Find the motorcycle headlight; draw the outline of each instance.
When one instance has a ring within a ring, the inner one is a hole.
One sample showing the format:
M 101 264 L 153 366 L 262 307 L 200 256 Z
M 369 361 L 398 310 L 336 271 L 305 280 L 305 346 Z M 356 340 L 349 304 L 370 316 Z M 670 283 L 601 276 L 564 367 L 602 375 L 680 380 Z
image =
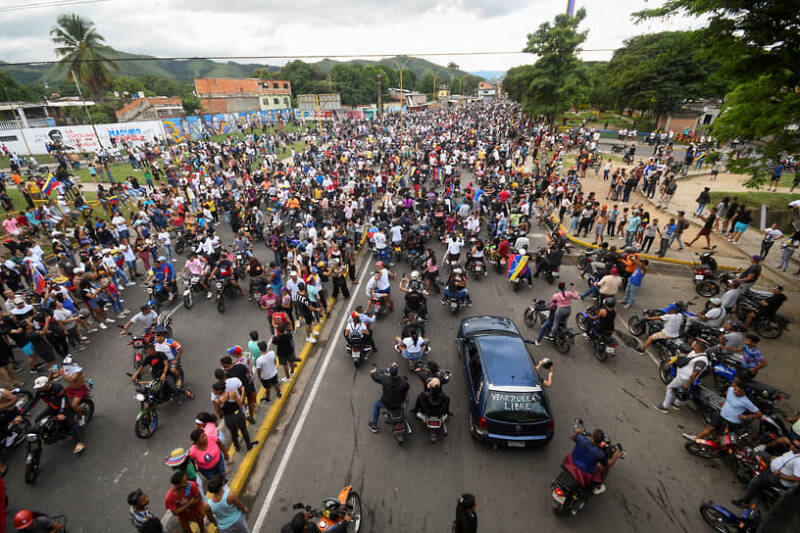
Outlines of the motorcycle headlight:
M 29 442 L 36 442 L 38 439 L 38 434 L 34 433 L 28 433 L 25 438 Z
M 197 283 L 199 282 L 199 278 L 198 276 L 194 276 L 191 278 L 191 282 L 193 283 Z
M 138 393 L 134 395 L 134 399 L 137 401 L 141 402 L 145 401 L 145 397 L 144 394 L 140 393 Z

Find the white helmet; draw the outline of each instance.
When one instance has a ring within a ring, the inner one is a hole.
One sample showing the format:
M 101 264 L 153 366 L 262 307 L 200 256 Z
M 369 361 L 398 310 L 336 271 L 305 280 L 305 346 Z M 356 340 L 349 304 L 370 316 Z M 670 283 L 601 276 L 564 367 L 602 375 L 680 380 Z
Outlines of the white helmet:
M 419 280 L 420 276 L 419 272 L 415 270 L 410 273 L 410 279 L 414 281 L 415 281 Z
M 521 248 L 518 250 L 518 254 L 521 255 L 525 255 L 527 254 L 527 250 L 525 248 Z

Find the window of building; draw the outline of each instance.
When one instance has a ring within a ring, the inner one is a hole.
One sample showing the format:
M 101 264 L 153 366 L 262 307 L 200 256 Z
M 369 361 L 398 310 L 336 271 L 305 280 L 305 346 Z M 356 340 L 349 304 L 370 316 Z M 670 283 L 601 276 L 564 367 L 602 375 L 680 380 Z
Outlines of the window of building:
M 287 83 L 283 83 L 283 87 L 284 89 L 288 89 L 289 88 L 289 84 Z
M 269 86 L 269 82 L 263 82 L 262 85 L 263 88 L 267 88 L 268 90 Z
M 282 100 L 284 100 L 284 106 L 289 107 L 289 101 L 288 97 L 286 97 Z
M 280 101 L 280 99 L 279 98 L 275 98 L 274 97 L 273 102 L 275 105 L 279 105 Z

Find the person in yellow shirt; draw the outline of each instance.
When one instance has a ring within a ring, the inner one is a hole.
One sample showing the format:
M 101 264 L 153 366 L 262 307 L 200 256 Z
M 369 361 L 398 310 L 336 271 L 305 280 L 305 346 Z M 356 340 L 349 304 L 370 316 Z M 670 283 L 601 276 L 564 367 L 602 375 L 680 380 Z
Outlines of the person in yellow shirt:
M 290 209 L 299 209 L 300 205 L 299 200 L 295 197 L 291 197 L 288 201 L 286 206 Z
M 41 189 L 35 180 L 32 177 L 28 182 L 28 191 L 33 199 L 38 200 L 41 198 Z

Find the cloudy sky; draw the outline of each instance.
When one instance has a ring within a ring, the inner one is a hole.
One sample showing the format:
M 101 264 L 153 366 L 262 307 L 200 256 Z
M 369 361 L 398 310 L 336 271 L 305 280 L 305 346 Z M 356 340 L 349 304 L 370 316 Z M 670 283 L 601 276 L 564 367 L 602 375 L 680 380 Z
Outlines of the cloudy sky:
M 6 10 L 15 6 L 38 3 L 44 0 L 0 0 L 0 60 L 15 62 L 55 59 L 48 32 L 59 14 L 73 12 L 92 19 L 109 45 L 120 50 L 157 56 L 283 56 L 351 54 L 403 54 L 422 55 L 427 52 L 517 51 L 525 47 L 527 34 L 565 9 L 566 0 L 406 0 L 399 2 L 380 0 L 343 0 L 323 2 L 315 0 L 109 0 L 92 3 L 18 10 Z M 581 27 L 590 31 L 585 49 L 605 49 L 618 47 L 628 37 L 652 31 L 694 28 L 698 23 L 685 19 L 634 25 L 629 14 L 647 6 L 646 0 L 577 0 L 578 7 L 586 6 L 588 16 Z M 453 59 L 464 70 L 502 70 L 532 61 L 528 54 L 475 56 L 426 57 L 442 65 Z M 611 52 L 583 52 L 584 59 L 609 59 Z M 288 60 L 272 59 L 258 62 L 280 65 Z M 54 3 L 76 0 L 50 0 Z M 650 7 L 660 1 L 650 0 Z

